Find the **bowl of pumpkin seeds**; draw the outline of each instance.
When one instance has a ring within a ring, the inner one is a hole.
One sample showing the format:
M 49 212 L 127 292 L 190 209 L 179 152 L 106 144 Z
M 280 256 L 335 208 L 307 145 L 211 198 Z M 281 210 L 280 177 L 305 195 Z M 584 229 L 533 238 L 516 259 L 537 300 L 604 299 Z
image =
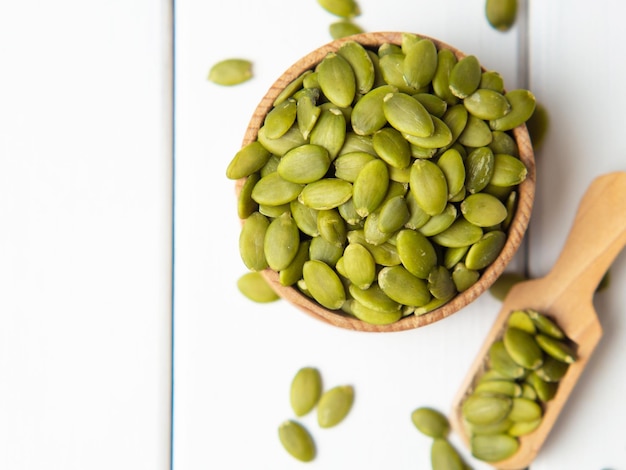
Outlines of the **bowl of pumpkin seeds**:
M 508 265 L 523 240 L 533 205 L 535 186 L 534 153 L 525 123 L 535 110 L 535 98 L 527 89 L 506 90 L 500 73 L 485 68 L 478 59 L 436 39 L 414 33 L 380 32 L 358 34 L 330 42 L 300 59 L 276 80 L 254 111 L 240 149 L 228 164 L 226 176 L 236 181 L 237 211 L 242 223 L 239 244 L 240 255 L 248 270 L 260 272 L 277 294 L 307 314 L 332 325 L 353 330 L 380 332 L 408 330 L 432 323 L 461 310 L 489 288 Z

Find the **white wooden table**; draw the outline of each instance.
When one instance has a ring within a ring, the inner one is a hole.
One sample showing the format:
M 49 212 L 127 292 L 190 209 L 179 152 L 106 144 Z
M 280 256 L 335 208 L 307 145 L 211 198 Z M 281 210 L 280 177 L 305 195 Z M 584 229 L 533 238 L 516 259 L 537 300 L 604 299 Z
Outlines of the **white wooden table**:
M 312 415 L 302 419 L 318 442 L 318 458 L 306 468 L 333 469 L 429 468 L 429 440 L 414 430 L 409 414 L 420 405 L 446 410 L 500 305 L 487 294 L 454 316 L 421 329 L 393 334 L 357 333 L 327 326 L 297 311 L 285 302 L 257 305 L 240 296 L 234 283 L 245 270 L 238 253 L 234 187 L 223 173 L 238 148 L 252 111 L 273 81 L 299 57 L 330 40 L 326 27 L 335 19 L 312 0 L 295 3 L 285 0 L 215 2 L 178 0 L 172 13 L 170 1 L 44 2 L 26 1 L 0 3 L 0 314 L 0 468 L 15 469 L 241 469 L 299 469 L 303 465 L 286 454 L 277 440 L 277 424 L 292 416 L 287 391 L 294 373 L 305 364 L 319 367 L 327 387 L 347 382 L 355 386 L 356 400 L 349 418 L 335 429 L 319 430 Z M 436 37 L 478 57 L 485 66 L 502 72 L 507 88 L 529 87 L 550 112 L 551 130 L 537 158 L 537 197 L 529 234 L 529 269 L 534 276 L 547 273 L 565 238 L 580 196 L 595 175 L 626 168 L 626 148 L 621 137 L 626 65 L 617 54 L 626 37 L 616 0 L 528 2 L 528 12 L 508 34 L 490 29 L 483 16 L 483 0 L 452 0 L 429 2 L 360 0 L 362 15 L 356 20 L 366 31 L 411 31 Z M 611 269 L 611 287 L 595 300 L 606 334 L 532 470 L 626 468 L 623 424 L 626 420 L 624 364 L 626 255 L 622 254 Z M 206 82 L 207 71 L 215 61 L 236 55 L 253 60 L 255 79 L 238 87 L 225 88 Z M 476 469 L 490 468 L 471 459 L 455 435 L 451 438 Z M 522 267 L 518 257 L 510 269 Z

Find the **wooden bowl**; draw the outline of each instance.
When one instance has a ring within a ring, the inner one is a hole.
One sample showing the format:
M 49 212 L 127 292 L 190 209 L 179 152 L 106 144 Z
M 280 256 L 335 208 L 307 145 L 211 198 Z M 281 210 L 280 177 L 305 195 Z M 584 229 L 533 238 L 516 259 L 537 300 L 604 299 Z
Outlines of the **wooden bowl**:
M 529 222 L 534 199 L 535 187 L 535 165 L 533 149 L 526 126 L 522 125 L 513 130 L 512 134 L 518 146 L 520 159 L 527 166 L 528 174 L 524 182 L 519 185 L 517 209 L 508 230 L 508 238 L 498 258 L 482 272 L 480 279 L 470 288 L 458 294 L 443 306 L 422 315 L 409 315 L 393 323 L 385 325 L 373 325 L 339 311 L 326 309 L 294 287 L 284 286 L 278 282 L 278 273 L 270 269 L 263 270 L 263 275 L 277 293 L 283 298 L 308 315 L 332 325 L 346 329 L 371 332 L 389 332 L 413 329 L 433 323 L 454 314 L 473 301 L 490 287 L 503 271 L 520 246 Z M 259 128 L 263 125 L 265 117 L 272 108 L 274 100 L 285 87 L 304 72 L 312 69 L 330 52 L 336 51 L 343 43 L 353 40 L 366 47 L 376 48 L 384 43 L 401 44 L 402 32 L 376 32 L 360 34 L 332 41 L 306 55 L 295 63 L 277 79 L 262 99 L 254 112 L 244 136 L 242 147 L 256 140 Z M 422 35 L 417 35 L 431 40 L 440 49 L 451 49 L 459 59 L 465 56 L 463 52 L 436 39 Z M 236 193 L 238 197 L 245 179 L 236 181 Z

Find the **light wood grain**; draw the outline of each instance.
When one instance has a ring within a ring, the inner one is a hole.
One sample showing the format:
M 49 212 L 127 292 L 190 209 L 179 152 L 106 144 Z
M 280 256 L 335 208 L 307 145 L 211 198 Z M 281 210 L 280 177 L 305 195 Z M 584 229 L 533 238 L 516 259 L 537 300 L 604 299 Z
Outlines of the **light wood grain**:
M 487 352 L 492 343 L 501 337 L 505 323 L 511 311 L 517 309 L 531 308 L 548 315 L 557 321 L 568 337 L 577 344 L 577 361 L 569 367 L 567 374 L 560 383 L 556 396 L 546 404 L 542 424 L 534 432 L 520 438 L 520 449 L 514 456 L 493 466 L 501 469 L 523 469 L 533 461 L 547 437 L 591 356 L 602 335 L 602 329 L 592 302 L 595 289 L 611 264 L 626 244 L 626 172 L 615 172 L 596 178 L 582 198 L 566 243 L 555 265 L 545 277 L 521 283 L 514 286 L 503 303 L 501 310 L 477 357 L 456 396 L 452 409 L 451 421 L 454 429 L 469 443 L 462 421 L 461 410 L 462 403 L 485 368 Z
M 520 157 L 528 169 L 528 177 L 519 187 L 519 195 L 517 209 L 508 232 L 507 242 L 497 260 L 488 267 L 474 285 L 438 309 L 419 316 L 410 315 L 390 325 L 372 325 L 338 311 L 328 310 L 304 295 L 295 288 L 281 285 L 278 280 L 278 274 L 270 269 L 264 270 L 263 275 L 278 294 L 307 314 L 335 326 L 353 330 L 376 332 L 389 332 L 413 329 L 433 323 L 454 314 L 473 301 L 490 287 L 507 266 L 520 246 L 529 222 L 534 201 L 535 187 L 535 166 L 534 153 L 526 126 L 522 125 L 512 131 L 518 146 Z M 402 32 L 375 32 L 361 34 L 333 41 L 309 53 L 294 64 L 277 79 L 259 103 L 248 125 L 242 144 L 244 146 L 255 140 L 267 114 L 271 109 L 275 99 L 284 88 L 302 73 L 313 68 L 331 51 L 335 51 L 347 41 L 354 40 L 367 47 L 376 48 L 384 43 L 402 44 Z M 444 48 L 452 50 L 459 59 L 465 56 L 463 52 L 435 38 L 419 35 L 433 41 L 438 49 Z M 236 193 L 238 196 L 245 179 L 236 181 Z

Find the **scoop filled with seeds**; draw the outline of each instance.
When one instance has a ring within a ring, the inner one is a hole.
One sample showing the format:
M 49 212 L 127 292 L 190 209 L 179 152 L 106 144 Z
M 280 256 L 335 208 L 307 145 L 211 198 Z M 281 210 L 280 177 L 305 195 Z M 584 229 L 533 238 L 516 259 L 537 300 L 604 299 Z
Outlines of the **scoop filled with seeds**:
M 602 328 L 592 303 L 594 292 L 609 266 L 626 244 L 626 172 L 616 172 L 596 178 L 583 197 L 564 248 L 551 271 L 542 278 L 517 283 L 511 289 L 491 330 L 454 401 L 451 418 L 452 427 L 462 436 L 475 457 L 494 464 L 497 469 L 518 469 L 528 467 L 541 448 L 602 335 Z
M 526 230 L 534 198 L 535 177 L 534 156 L 525 123 L 535 109 L 535 98 L 529 90 L 506 90 L 501 75 L 482 66 L 475 56 L 467 55 L 435 39 L 411 33 L 366 33 L 331 42 L 301 59 L 275 82 L 258 106 L 250 122 L 242 146 L 228 165 L 226 176 L 237 181 L 238 213 L 243 223 L 239 245 L 242 260 L 249 270 L 262 272 L 277 293 L 307 313 L 336 326 L 363 331 L 400 331 L 425 325 L 455 313 L 485 291 L 502 272 L 518 248 Z

